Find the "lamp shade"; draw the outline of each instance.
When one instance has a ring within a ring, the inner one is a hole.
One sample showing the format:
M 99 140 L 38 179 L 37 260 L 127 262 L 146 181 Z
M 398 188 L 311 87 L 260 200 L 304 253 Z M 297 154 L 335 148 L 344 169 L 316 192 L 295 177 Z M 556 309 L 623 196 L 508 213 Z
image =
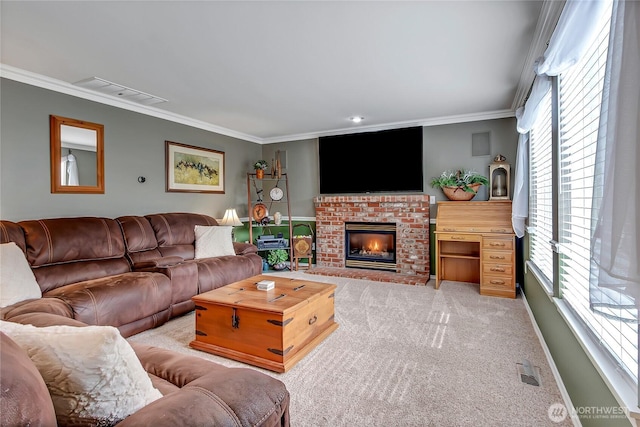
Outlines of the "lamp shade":
M 237 214 L 236 209 L 227 209 L 225 212 L 223 219 L 219 221 L 219 225 L 230 226 L 242 226 L 243 224 L 239 219 Z

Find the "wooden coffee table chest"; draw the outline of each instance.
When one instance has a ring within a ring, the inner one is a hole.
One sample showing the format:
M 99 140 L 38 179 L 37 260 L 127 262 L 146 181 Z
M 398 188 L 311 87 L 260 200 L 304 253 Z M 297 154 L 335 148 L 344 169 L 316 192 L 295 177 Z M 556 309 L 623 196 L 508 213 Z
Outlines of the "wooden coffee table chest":
M 300 360 L 338 327 L 334 320 L 334 303 L 335 285 L 273 276 L 259 275 L 193 297 L 196 306 L 195 339 L 189 345 L 197 349 L 278 372 L 285 372 Z M 262 280 L 275 280 L 275 288 L 267 291 L 257 290 L 256 283 Z

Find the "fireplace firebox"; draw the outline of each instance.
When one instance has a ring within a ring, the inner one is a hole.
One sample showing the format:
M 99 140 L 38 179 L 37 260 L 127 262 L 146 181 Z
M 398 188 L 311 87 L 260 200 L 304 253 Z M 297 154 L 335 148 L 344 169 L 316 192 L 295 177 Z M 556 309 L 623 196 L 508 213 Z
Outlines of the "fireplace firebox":
M 357 268 L 374 269 L 396 271 L 396 223 L 345 222 L 345 267 Z

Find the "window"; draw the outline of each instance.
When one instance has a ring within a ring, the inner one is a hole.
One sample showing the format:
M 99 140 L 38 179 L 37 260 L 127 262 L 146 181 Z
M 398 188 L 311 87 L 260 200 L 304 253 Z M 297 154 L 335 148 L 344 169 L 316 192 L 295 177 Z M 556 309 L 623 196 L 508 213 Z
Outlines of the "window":
M 556 78 L 554 84 L 557 89 L 557 103 L 552 102 L 555 91 L 547 94 L 537 120 L 530 133 L 530 207 L 528 229 L 530 237 L 530 261 L 547 282 L 556 283 L 555 296 L 563 299 L 597 342 L 614 360 L 631 381 L 637 384 L 638 372 L 638 335 L 637 310 L 629 310 L 622 316 L 615 316 L 614 310 L 593 310 L 590 304 L 591 207 L 594 197 L 601 197 L 602 188 L 594 190 L 594 180 L 597 140 L 610 28 L 611 2 L 608 11 L 599 25 L 599 35 L 580 62 Z M 551 248 L 552 236 L 557 236 L 557 255 Z M 554 228 L 553 214 L 557 214 L 557 229 Z M 558 141 L 556 150 L 553 144 L 554 137 Z
M 538 118 L 530 133 L 530 193 L 528 231 L 530 235 L 530 259 L 549 283 L 553 281 L 553 259 L 550 241 L 552 240 L 552 151 L 552 113 L 551 92 L 549 92 L 542 102 Z
M 637 324 L 625 322 L 591 309 L 589 296 L 591 232 L 591 210 L 592 206 L 597 137 L 609 37 L 609 19 L 601 23 L 601 31 L 582 61 L 558 77 L 559 156 L 558 239 L 560 244 L 559 263 L 559 277 L 560 295 L 570 306 L 617 362 L 632 378 L 637 378 L 638 368 Z

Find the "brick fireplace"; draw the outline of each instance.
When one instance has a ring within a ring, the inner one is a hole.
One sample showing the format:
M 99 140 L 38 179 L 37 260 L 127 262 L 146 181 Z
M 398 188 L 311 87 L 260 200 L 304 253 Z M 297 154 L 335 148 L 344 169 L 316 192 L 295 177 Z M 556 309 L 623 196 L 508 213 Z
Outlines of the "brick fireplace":
M 345 223 L 356 222 L 394 223 L 396 228 L 395 273 L 386 273 L 413 278 L 412 284 L 425 283 L 429 280 L 430 270 L 429 241 L 429 195 L 362 195 L 360 196 L 321 196 L 314 199 L 316 211 L 316 266 L 320 269 L 325 268 L 347 270 L 357 270 L 345 267 Z M 354 273 L 344 273 L 349 277 L 356 277 Z M 406 279 L 396 281 L 407 283 Z

